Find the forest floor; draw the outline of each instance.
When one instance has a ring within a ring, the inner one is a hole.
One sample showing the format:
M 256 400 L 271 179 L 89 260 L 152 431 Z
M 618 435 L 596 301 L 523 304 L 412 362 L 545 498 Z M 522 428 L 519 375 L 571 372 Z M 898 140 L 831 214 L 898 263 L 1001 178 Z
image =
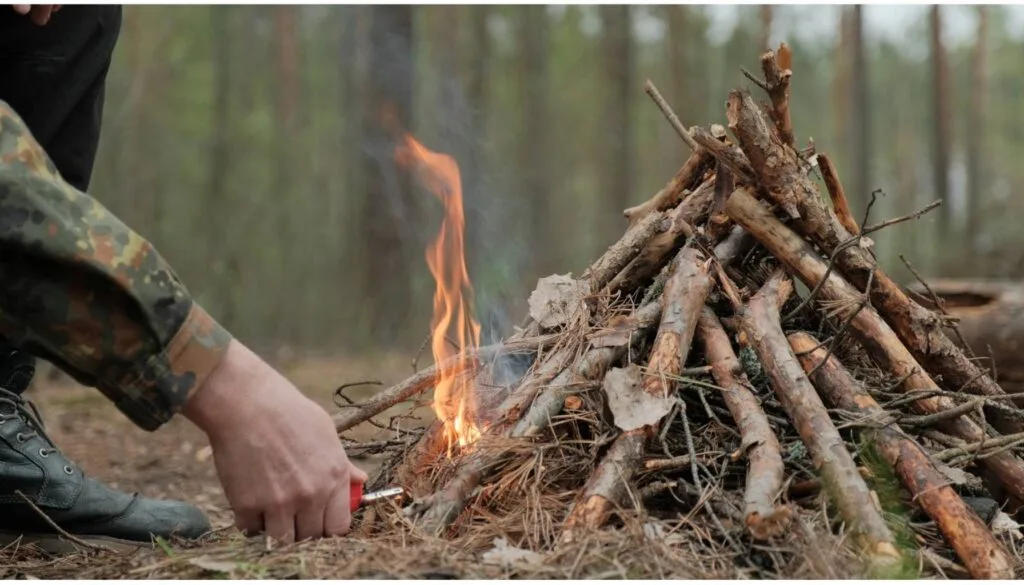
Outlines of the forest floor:
M 150 497 L 184 499 L 205 509 L 217 531 L 199 544 L 154 542 L 131 553 L 93 550 L 53 557 L 32 547 L 12 545 L 0 551 L 0 578 L 413 578 L 742 578 L 746 572 L 724 557 L 712 563 L 719 568 L 707 571 L 709 558 L 696 559 L 685 543 L 672 543 L 672 524 L 637 520 L 617 529 L 598 532 L 569 547 L 543 556 L 507 546 L 492 533 L 467 541 L 420 540 L 398 530 L 371 538 L 353 537 L 282 546 L 257 538 L 246 540 L 231 527 L 232 516 L 220 488 L 206 437 L 185 420 L 176 420 L 153 434 L 134 427 L 99 392 L 67 382 L 43 384 L 29 391 L 58 446 L 87 473 L 122 490 L 138 491 Z M 306 359 L 278 366 L 301 390 L 333 413 L 337 411 L 332 399 L 333 390 L 341 383 L 378 378 L 385 384 L 397 382 L 411 371 L 407 354 L 364 361 L 345 359 Z M 860 570 L 842 543 L 843 538 L 815 525 L 795 546 L 802 551 L 782 578 L 843 578 L 857 576 Z M 346 435 L 361 441 L 381 438 L 379 430 L 365 424 Z M 381 462 L 356 458 L 357 464 L 371 473 Z M 376 390 L 371 385 L 362 389 L 363 396 Z M 361 398 L 357 390 L 350 397 Z

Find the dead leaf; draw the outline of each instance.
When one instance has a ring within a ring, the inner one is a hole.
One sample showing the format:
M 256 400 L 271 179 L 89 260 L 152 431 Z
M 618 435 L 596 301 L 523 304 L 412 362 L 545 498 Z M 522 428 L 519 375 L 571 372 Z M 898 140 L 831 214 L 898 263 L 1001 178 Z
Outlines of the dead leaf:
M 504 537 L 498 537 L 493 540 L 494 547 L 483 554 L 481 559 L 483 563 L 488 564 L 508 566 L 518 563 L 536 564 L 542 562 L 542 556 L 537 553 L 510 545 Z
M 190 559 L 188 562 L 192 565 L 208 571 L 222 573 L 229 573 L 237 569 L 238 563 L 231 561 L 218 560 L 203 556 Z
M 999 511 L 993 519 L 990 527 L 994 535 L 1009 534 L 1016 540 L 1024 539 L 1024 534 L 1020 531 L 1021 526 L 1003 511 Z
M 624 368 L 613 368 L 606 374 L 603 385 L 604 391 L 608 399 L 608 405 L 613 415 L 615 426 L 624 431 L 629 431 L 657 423 L 671 411 L 674 401 L 671 397 L 653 397 L 641 388 L 641 375 L 638 367 L 634 364 Z
M 529 297 L 529 314 L 543 329 L 551 329 L 567 323 L 581 315 L 585 315 L 587 309 L 584 299 L 588 291 L 587 284 L 582 281 L 572 278 L 570 274 L 564 275 L 553 275 L 540 279 L 536 288 Z
M 960 469 L 941 464 L 936 465 L 940 472 L 955 485 L 967 485 L 971 483 L 971 476 L 966 472 Z

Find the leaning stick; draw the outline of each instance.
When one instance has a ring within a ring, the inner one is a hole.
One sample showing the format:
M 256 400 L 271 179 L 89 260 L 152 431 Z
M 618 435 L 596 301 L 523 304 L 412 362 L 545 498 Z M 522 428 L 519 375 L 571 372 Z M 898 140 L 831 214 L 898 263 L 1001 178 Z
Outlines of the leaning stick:
M 744 189 L 738 189 L 730 197 L 726 205 L 726 213 L 747 230 L 809 287 L 818 289 L 822 300 L 835 302 L 840 307 L 839 315 L 847 322 L 862 345 L 878 366 L 902 381 L 903 392 L 920 391 L 940 391 L 935 382 L 923 369 L 889 326 L 871 306 L 865 306 L 861 294 L 827 266 L 811 245 L 787 227 Z M 1018 498 L 1024 499 L 1024 462 L 1009 453 L 1000 453 L 984 459 L 983 464 L 994 472 L 1004 486 Z M 963 416 L 939 423 L 938 429 L 970 442 L 982 441 L 985 436 L 984 430 L 968 418 Z M 946 396 L 931 396 L 916 400 L 911 404 L 921 414 L 932 414 L 955 408 L 953 402 Z
M 808 238 L 827 255 L 836 254 L 836 265 L 851 284 L 863 291 L 871 283 L 870 294 L 872 303 L 925 370 L 941 378 L 948 389 L 989 396 L 1000 396 L 1006 393 L 986 371 L 968 357 L 945 333 L 939 316 L 910 299 L 899 285 L 880 269 L 871 251 L 856 245 L 846 245 L 855 236 L 822 201 L 816 187 L 793 152 L 772 141 L 760 109 L 748 93 L 735 91 L 730 94 L 727 110 L 730 128 L 749 158 L 760 182 L 779 201 L 784 200 L 797 207 L 799 218 L 791 224 L 802 235 Z M 1024 431 L 1024 426 L 996 410 L 985 409 L 989 420 L 1000 432 L 1010 434 Z
M 778 270 L 750 301 L 740 316 L 740 341 L 755 351 L 775 393 L 797 430 L 823 480 L 826 490 L 845 521 L 853 530 L 866 550 L 880 557 L 899 557 L 892 534 L 875 505 L 868 487 L 861 476 L 841 437 L 831 421 L 827 411 L 790 348 L 780 324 L 780 308 L 793 291 L 793 281 Z
M 746 526 L 752 537 L 758 540 L 766 540 L 779 535 L 790 525 L 791 508 L 775 505 L 786 477 L 778 440 L 771 428 L 758 400 L 750 389 L 750 384 L 733 350 L 728 336 L 712 309 L 705 307 L 700 318 L 697 334 L 704 347 L 706 357 L 718 386 L 722 388 L 722 396 L 739 430 L 748 465 L 744 497 Z
M 453 357 L 418 372 L 402 382 L 376 394 L 361 404 L 355 405 L 332 417 L 337 432 L 341 433 L 416 395 L 434 387 L 442 372 L 448 372 L 455 375 L 467 375 L 479 368 L 482 363 L 500 355 L 518 352 L 538 351 L 552 346 L 558 339 L 556 334 L 507 341 L 502 343 L 481 347 Z
M 860 230 L 851 212 L 848 201 L 834 165 L 826 153 L 818 153 L 817 158 L 818 166 L 833 205 L 834 214 L 841 225 L 846 229 L 849 234 L 858 235 Z
M 658 398 L 670 396 L 675 388 L 670 378 L 678 377 L 686 361 L 692 342 L 698 319 L 712 284 L 705 258 L 698 250 L 688 246 L 681 250 L 671 264 L 672 275 L 667 282 L 661 297 L 663 307 L 658 331 L 640 387 L 636 390 Z M 582 496 L 576 501 L 565 520 L 562 541 L 569 542 L 575 539 L 581 531 L 600 527 L 609 519 L 615 507 L 625 505 L 629 492 L 628 486 L 642 464 L 646 440 L 657 435 L 661 421 L 634 429 L 626 430 L 616 438 L 606 455 L 586 483 Z
M 705 181 L 688 197 L 674 209 L 667 213 L 671 225 L 650 239 L 642 250 L 612 279 L 608 283 L 602 293 L 609 295 L 618 292 L 631 292 L 653 277 L 680 248 L 685 240 L 693 235 L 692 226 L 707 218 L 714 193 L 714 178 Z
M 934 466 L 926 452 L 911 438 L 893 424 L 877 427 L 872 433 L 877 448 L 919 505 L 936 523 L 946 539 L 975 579 L 1011 579 L 1013 574 L 1009 558 L 1004 548 L 976 514 L 949 485 L 947 478 Z M 843 365 L 809 334 L 800 331 L 787 336 L 791 347 L 816 388 L 830 406 L 867 417 L 880 419 L 886 416 L 885 411 Z
M 712 168 L 713 157 L 705 149 L 701 148 L 692 152 L 677 173 L 654 197 L 639 205 L 627 209 L 622 212 L 632 227 L 652 213 L 659 211 L 666 211 L 678 205 L 686 195 L 687 191 L 692 190 L 703 181 L 704 174 Z

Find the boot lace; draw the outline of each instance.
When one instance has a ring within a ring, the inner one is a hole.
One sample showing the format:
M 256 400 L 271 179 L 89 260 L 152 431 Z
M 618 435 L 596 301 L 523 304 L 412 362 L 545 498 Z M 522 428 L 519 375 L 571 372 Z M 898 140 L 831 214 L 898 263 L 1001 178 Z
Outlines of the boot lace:
M 19 432 L 16 437 L 19 443 L 23 443 L 33 438 L 40 438 L 48 445 L 39 450 L 40 456 L 45 457 L 59 452 L 51 438 L 47 434 L 38 410 L 35 405 L 18 394 L 0 388 L 0 426 L 11 420 L 21 420 L 29 429 L 25 432 Z

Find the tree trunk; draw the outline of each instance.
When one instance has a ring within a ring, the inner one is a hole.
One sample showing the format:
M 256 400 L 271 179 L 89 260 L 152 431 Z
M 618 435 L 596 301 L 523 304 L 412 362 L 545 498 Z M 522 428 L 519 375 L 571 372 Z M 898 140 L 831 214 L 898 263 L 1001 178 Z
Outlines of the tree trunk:
M 362 213 L 364 278 L 366 305 L 363 311 L 369 318 L 369 337 L 379 343 L 394 343 L 408 318 L 412 299 L 409 277 L 412 270 L 422 268 L 411 261 L 412 251 L 407 249 L 402 235 L 414 233 L 413 226 L 418 223 L 417 210 L 422 207 L 411 192 L 409 175 L 397 168 L 394 159 L 397 132 L 408 130 L 412 127 L 414 69 L 412 49 L 413 23 L 411 6 L 375 5 L 371 10 L 370 35 L 366 98 L 363 114 L 363 168 L 365 184 L 365 199 Z M 422 258 L 420 251 L 416 250 L 416 258 Z
M 765 51 L 771 49 L 771 42 L 773 23 L 773 5 L 761 5 L 759 12 L 761 27 L 760 50 Z
M 276 57 L 274 125 L 275 135 L 270 164 L 274 168 L 273 193 L 284 208 L 275 215 L 275 235 L 285 242 L 295 242 L 295 235 L 291 225 L 299 209 L 299 199 L 305 194 L 296 188 L 294 173 L 296 146 L 302 143 L 297 131 L 298 104 L 301 81 L 299 73 L 298 41 L 296 37 L 295 6 L 281 5 L 274 7 Z M 283 341 L 296 342 L 300 322 L 296 291 L 282 286 L 277 291 L 275 332 Z M 297 259 L 287 254 L 288 247 L 277 247 L 278 275 L 289 281 L 297 274 L 295 262 L 308 262 L 309 255 Z
M 851 82 L 853 105 L 850 120 L 854 164 L 850 167 L 853 175 L 850 196 L 854 217 L 862 218 L 872 189 L 871 169 L 870 118 L 866 52 L 865 45 L 862 6 L 856 5 L 852 10 L 851 36 L 852 68 Z
M 549 28 L 546 7 L 542 5 L 530 5 L 519 8 L 521 15 L 519 34 L 520 68 L 519 81 L 523 118 L 519 132 L 519 169 L 524 195 L 530 200 L 531 236 L 533 250 L 545 252 L 533 254 L 531 269 L 535 278 L 550 273 L 549 267 L 561 265 L 560 259 L 549 244 L 553 235 L 553 225 L 549 220 L 551 208 L 551 171 L 549 163 L 550 125 L 548 48 L 549 44 Z
M 602 50 L 605 67 L 605 83 L 604 88 L 607 93 L 603 123 L 607 132 L 602 140 L 605 146 L 603 189 L 607 221 L 602 224 L 618 230 L 620 219 L 619 213 L 632 204 L 631 191 L 633 166 L 630 115 L 633 97 L 636 89 L 633 85 L 633 50 L 631 13 L 629 5 L 603 5 L 599 7 L 603 26 Z
M 979 254 L 978 241 L 980 222 L 986 196 L 986 134 L 988 98 L 988 75 L 986 46 L 988 33 L 988 8 L 982 5 L 977 7 L 978 21 L 975 44 L 971 56 L 971 82 L 966 131 L 967 179 L 967 225 L 966 234 L 972 258 L 984 259 L 984 256 Z
M 933 5 L 930 10 L 930 42 L 932 77 L 932 126 L 933 130 L 932 161 L 935 196 L 943 202 L 940 212 L 940 228 L 944 234 L 952 227 L 951 206 L 948 174 L 950 165 L 950 153 L 951 141 L 949 101 L 950 97 L 949 74 L 942 34 L 942 20 L 939 5 Z

